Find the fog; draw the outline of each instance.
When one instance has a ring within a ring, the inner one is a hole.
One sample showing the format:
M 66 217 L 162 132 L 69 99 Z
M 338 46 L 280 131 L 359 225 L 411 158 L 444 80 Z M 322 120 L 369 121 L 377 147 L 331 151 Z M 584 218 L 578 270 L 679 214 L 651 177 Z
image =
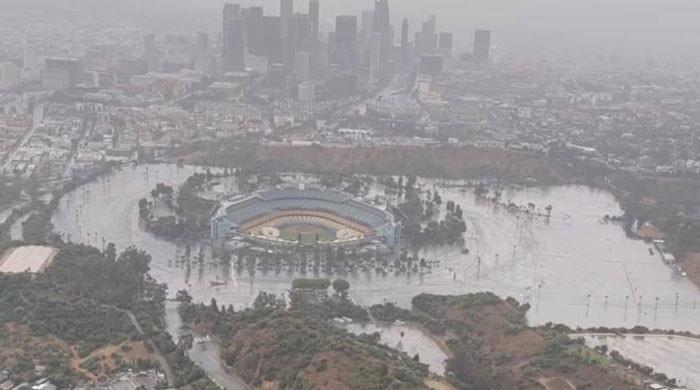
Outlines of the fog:
M 392 13 L 392 23 L 397 31 L 402 17 L 408 17 L 413 32 L 429 14 L 436 14 L 439 31 L 450 31 L 456 33 L 456 45 L 461 50 L 471 50 L 474 29 L 482 28 L 494 30 L 499 55 L 541 56 L 551 54 L 573 56 L 613 55 L 630 58 L 655 58 L 661 60 L 699 59 L 700 55 L 700 25 L 695 21 L 700 13 L 700 2 L 695 0 L 432 0 L 394 0 L 390 2 Z M 157 32 L 173 32 L 205 30 L 218 33 L 221 1 L 216 0 L 0 0 L 0 14 L 13 14 L 26 15 L 39 13 L 69 17 L 88 17 L 92 20 L 123 20 Z M 334 15 L 341 13 L 357 13 L 372 6 L 371 0 L 321 0 L 323 30 L 328 31 L 332 25 Z M 278 14 L 279 0 L 240 0 L 242 5 L 263 5 L 267 14 Z M 308 1 L 296 0 L 296 11 L 305 13 Z

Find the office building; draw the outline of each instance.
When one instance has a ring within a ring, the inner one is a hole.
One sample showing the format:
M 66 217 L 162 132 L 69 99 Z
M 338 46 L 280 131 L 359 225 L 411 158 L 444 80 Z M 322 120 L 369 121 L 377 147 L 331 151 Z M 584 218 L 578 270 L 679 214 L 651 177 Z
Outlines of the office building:
M 249 7 L 241 10 L 241 16 L 243 20 L 245 35 L 245 46 L 249 54 L 256 55 L 264 55 L 265 48 L 264 35 L 264 25 L 263 23 L 264 11 L 262 7 Z
M 223 63 L 224 71 L 234 71 L 243 70 L 245 66 L 244 62 L 245 48 L 244 24 L 242 19 L 239 17 L 228 19 L 224 24 L 226 28 L 223 33 L 224 40 L 223 55 Z
M 269 63 L 281 63 L 283 60 L 283 52 L 282 54 L 283 41 L 281 37 L 281 18 L 276 16 L 263 16 L 263 42 L 265 47 L 263 55 L 267 57 Z
M 473 53 L 474 59 L 478 62 L 488 62 L 490 56 L 491 46 L 491 31 L 485 30 L 476 30 L 475 35 L 474 48 Z
M 295 63 L 296 53 L 300 51 L 310 52 L 312 47 L 311 42 L 311 26 L 309 20 L 309 15 L 305 14 L 294 14 L 288 20 L 288 31 L 286 35 L 286 38 L 283 43 L 284 47 L 284 62 L 287 67 L 288 72 L 292 73 L 295 68 Z
M 280 7 L 281 29 L 281 38 L 286 39 L 289 29 L 289 20 L 292 16 L 294 12 L 294 7 L 293 0 L 280 0 Z
M 356 56 L 355 52 L 356 48 L 357 28 L 357 17 L 353 15 L 340 15 L 336 17 L 336 26 L 334 38 L 333 62 L 334 62 L 344 69 L 351 69 L 355 67 L 356 63 Z
M 231 3 L 225 3 L 222 12 L 222 45 L 223 51 L 222 56 L 225 62 L 226 58 L 231 56 L 226 52 L 231 46 L 229 40 L 229 36 L 225 33 L 231 30 L 230 24 L 232 20 L 240 18 L 240 5 Z
M 441 32 L 439 36 L 438 48 L 441 54 L 443 55 L 444 59 L 448 59 L 452 57 L 453 43 L 453 34 L 444 32 Z
M 83 75 L 83 66 L 81 60 L 73 58 L 47 58 L 45 64 L 45 70 L 48 70 L 51 77 L 55 79 L 67 80 L 68 84 L 68 87 L 74 87 L 82 81 Z M 63 76 L 59 76 L 58 73 L 63 73 Z M 42 84 L 43 82 L 43 75 L 42 77 Z
M 393 31 L 390 22 L 390 17 L 388 0 L 375 0 L 375 4 L 373 20 L 373 28 L 372 32 L 379 33 L 381 36 L 381 46 L 380 61 L 382 66 L 389 56 L 390 50 L 393 46 Z
M 318 42 L 320 35 L 320 4 L 319 0 L 311 0 L 309 3 L 309 13 L 311 25 L 311 30 L 312 38 L 314 42 Z
M 420 73 L 426 75 L 437 77 L 441 75 L 443 70 L 444 61 L 442 55 L 438 54 L 424 54 L 421 56 L 420 69 Z
M 409 21 L 405 17 L 402 23 L 401 40 L 401 51 L 402 61 L 404 65 L 408 64 L 410 61 L 409 33 Z

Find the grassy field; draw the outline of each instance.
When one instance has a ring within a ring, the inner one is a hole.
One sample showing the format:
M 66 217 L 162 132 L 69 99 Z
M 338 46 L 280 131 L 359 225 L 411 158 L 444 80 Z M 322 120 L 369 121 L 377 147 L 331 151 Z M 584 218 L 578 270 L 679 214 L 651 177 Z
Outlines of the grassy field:
M 290 241 L 297 241 L 301 233 L 303 244 L 314 244 L 316 241 L 316 235 L 318 235 L 320 242 L 327 242 L 336 239 L 335 232 L 330 229 L 321 226 L 308 224 L 294 224 L 286 226 L 280 228 L 280 238 Z

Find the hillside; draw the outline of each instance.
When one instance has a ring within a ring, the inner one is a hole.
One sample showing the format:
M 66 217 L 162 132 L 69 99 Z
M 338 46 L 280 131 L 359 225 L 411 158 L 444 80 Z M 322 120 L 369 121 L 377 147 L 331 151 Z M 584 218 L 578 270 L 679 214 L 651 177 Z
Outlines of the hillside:
M 191 384 L 197 388 L 205 388 L 209 383 L 200 370 L 194 367 L 163 329 L 162 314 L 164 307 L 165 287 L 156 283 L 148 276 L 150 256 L 136 249 L 129 249 L 118 256 L 111 245 L 103 252 L 88 246 L 63 245 L 52 264 L 45 272 L 36 274 L 0 274 L 0 366 L 9 370 L 11 380 L 15 383 L 31 382 L 44 377 L 60 388 L 68 388 L 76 385 L 98 382 L 129 369 L 140 370 L 155 368 L 174 373 L 167 378 L 172 385 L 181 386 Z

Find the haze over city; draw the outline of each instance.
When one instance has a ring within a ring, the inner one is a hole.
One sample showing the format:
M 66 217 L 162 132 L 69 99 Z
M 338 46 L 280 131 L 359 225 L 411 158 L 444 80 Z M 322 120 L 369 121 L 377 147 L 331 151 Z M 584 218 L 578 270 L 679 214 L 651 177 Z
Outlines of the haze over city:
M 700 50 L 700 2 L 683 0 L 91 0 L 0 0 L 0 390 L 700 390 Z

